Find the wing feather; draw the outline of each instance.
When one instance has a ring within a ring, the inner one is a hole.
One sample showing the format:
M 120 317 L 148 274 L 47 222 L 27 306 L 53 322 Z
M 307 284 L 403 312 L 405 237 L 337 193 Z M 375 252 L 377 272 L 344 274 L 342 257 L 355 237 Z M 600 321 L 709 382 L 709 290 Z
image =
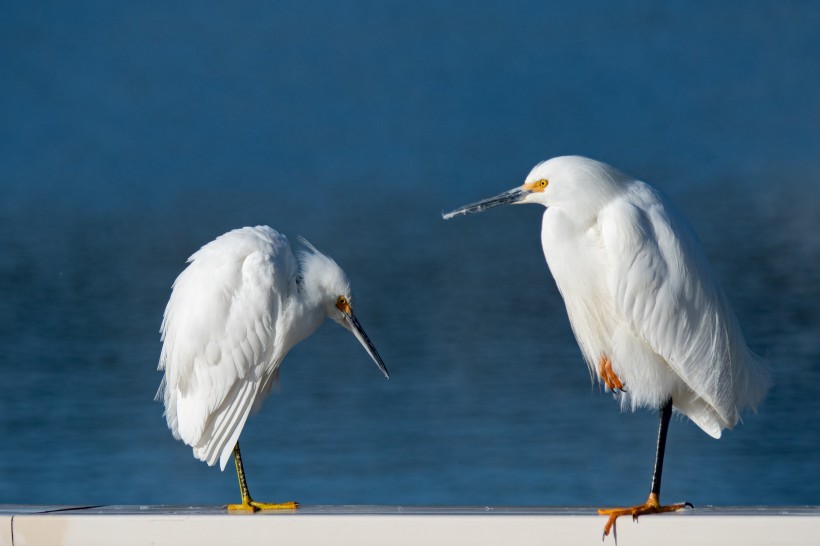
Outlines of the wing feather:
M 709 434 L 718 437 L 722 429 L 731 427 L 739 420 L 739 411 L 747 406 L 754 406 L 763 398 L 768 385 L 768 377 L 762 363 L 747 347 L 737 320 L 711 269 L 692 229 L 684 219 L 661 194 L 646 184 L 636 182 L 627 197 L 615 200 L 602 211 L 599 219 L 608 268 L 608 284 L 616 309 L 625 319 L 630 334 L 648 346 L 658 357 L 655 362 L 668 366 L 681 383 L 672 395 L 676 407 L 691 418 Z

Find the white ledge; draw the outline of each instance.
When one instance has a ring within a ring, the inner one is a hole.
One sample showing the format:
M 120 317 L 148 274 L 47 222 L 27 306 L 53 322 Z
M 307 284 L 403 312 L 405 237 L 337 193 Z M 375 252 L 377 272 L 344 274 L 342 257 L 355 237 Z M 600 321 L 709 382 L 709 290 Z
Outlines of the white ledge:
M 570 546 L 600 544 L 605 519 L 592 508 L 556 507 L 435 507 L 413 506 L 304 506 L 294 511 L 229 514 L 221 506 L 0 506 L 0 545 L 71 545 L 190 544 L 200 546 L 211 544 L 314 546 L 469 545 L 543 545 L 552 543 Z M 627 517 L 620 518 L 617 527 L 620 546 L 658 545 L 769 545 L 773 544 L 820 545 L 820 506 L 800 507 L 701 507 L 668 514 L 644 516 L 637 525 Z M 606 543 L 615 544 L 610 536 Z

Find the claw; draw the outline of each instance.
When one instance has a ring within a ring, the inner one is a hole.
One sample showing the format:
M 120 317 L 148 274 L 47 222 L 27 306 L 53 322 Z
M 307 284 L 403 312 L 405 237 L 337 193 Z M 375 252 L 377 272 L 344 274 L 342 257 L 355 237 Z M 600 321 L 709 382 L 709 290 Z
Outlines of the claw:
M 607 523 L 602 534 L 602 542 L 605 542 L 610 530 L 612 531 L 613 539 L 616 546 L 617 546 L 617 528 L 615 519 L 611 518 L 611 523 L 609 520 Z
M 615 527 L 617 518 L 623 515 L 631 515 L 634 522 L 638 522 L 639 516 L 644 515 L 676 511 L 688 507 L 695 508 L 690 502 L 661 506 L 657 497 L 653 492 L 644 504 L 626 508 L 601 509 L 597 510 L 600 515 L 608 515 L 609 517 L 604 528 L 604 538 L 608 535 L 611 529 L 617 544 L 617 539 L 615 535 Z

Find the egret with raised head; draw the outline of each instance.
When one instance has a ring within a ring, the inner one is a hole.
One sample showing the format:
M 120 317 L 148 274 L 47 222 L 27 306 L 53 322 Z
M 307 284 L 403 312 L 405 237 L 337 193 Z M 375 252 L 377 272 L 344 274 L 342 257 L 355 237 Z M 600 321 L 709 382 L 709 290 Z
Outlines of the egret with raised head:
M 167 423 L 175 438 L 192 447 L 194 456 L 211 466 L 219 462 L 222 471 L 233 454 L 240 488 L 241 504 L 227 505 L 230 510 L 292 509 L 298 506 L 295 502 L 277 503 L 258 503 L 250 497 L 242 464 L 238 440 L 249 414 L 260 407 L 278 376 L 281 362 L 292 347 L 315 331 L 328 317 L 354 334 L 386 377 L 389 372 L 353 312 L 350 283 L 344 271 L 330 258 L 301 238 L 303 248 L 294 254 L 286 237 L 266 225 L 233 230 L 205 245 L 188 259 L 189 264 L 174 282 L 161 327 L 162 349 L 158 369 L 165 372 L 156 398 L 164 402 Z
M 591 374 L 619 397 L 622 409 L 644 407 L 660 409 L 660 422 L 654 470 L 647 502 L 633 507 L 599 510 L 600 514 L 609 516 L 603 532 L 606 537 L 621 514 L 633 516 L 678 510 L 688 503 L 660 505 L 660 490 L 667 431 L 673 410 L 685 415 L 714 439 L 738 423 L 742 409 L 756 407 L 763 399 L 770 383 L 766 365 L 748 348 L 737 319 L 689 223 L 660 191 L 603 163 L 579 156 L 562 156 L 535 165 L 522 186 L 442 215 L 446 220 L 456 215 L 482 211 L 495 205 L 533 203 L 547 207 L 543 216 L 541 236 L 544 255 L 566 307 L 571 326 Z

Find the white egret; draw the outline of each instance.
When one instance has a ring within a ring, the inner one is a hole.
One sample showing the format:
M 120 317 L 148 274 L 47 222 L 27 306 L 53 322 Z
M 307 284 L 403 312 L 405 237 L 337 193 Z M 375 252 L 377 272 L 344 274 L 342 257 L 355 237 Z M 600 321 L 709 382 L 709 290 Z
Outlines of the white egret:
M 292 347 L 315 331 L 326 318 L 331 318 L 354 334 L 386 377 L 388 372 L 381 358 L 353 313 L 349 280 L 343 270 L 330 258 L 302 239 L 303 248 L 295 256 L 286 237 L 266 225 L 233 230 L 205 245 L 188 259 L 189 265 L 176 279 L 164 315 L 161 330 L 163 344 L 159 364 L 164 376 L 157 395 L 164 403 L 167 423 L 175 438 L 192 447 L 194 456 L 212 467 L 218 460 L 222 471 L 233 454 L 242 498 L 241 504 L 228 505 L 228 509 L 245 510 L 297 508 L 297 503 L 262 503 L 251 500 L 243 470 L 238 440 L 250 412 L 259 408 L 278 376 L 281 362 Z
M 706 434 L 719 439 L 722 430 L 734 427 L 743 408 L 753 408 L 764 398 L 770 382 L 766 366 L 748 348 L 736 318 L 709 265 L 693 229 L 667 198 L 649 184 L 632 178 L 603 163 L 579 156 L 556 157 L 534 166 L 522 186 L 442 215 L 446 219 L 503 204 L 535 203 L 548 207 L 543 216 L 541 237 L 545 258 L 565 303 L 571 326 L 592 375 L 620 397 L 621 409 L 643 407 L 660 408 L 660 425 L 654 470 L 648 501 L 636 507 L 600 510 L 601 515 L 610 515 L 603 532 L 606 537 L 620 515 L 639 515 L 677 510 L 687 503 L 662 506 L 659 499 L 667 429 L 673 408 L 696 423 Z

